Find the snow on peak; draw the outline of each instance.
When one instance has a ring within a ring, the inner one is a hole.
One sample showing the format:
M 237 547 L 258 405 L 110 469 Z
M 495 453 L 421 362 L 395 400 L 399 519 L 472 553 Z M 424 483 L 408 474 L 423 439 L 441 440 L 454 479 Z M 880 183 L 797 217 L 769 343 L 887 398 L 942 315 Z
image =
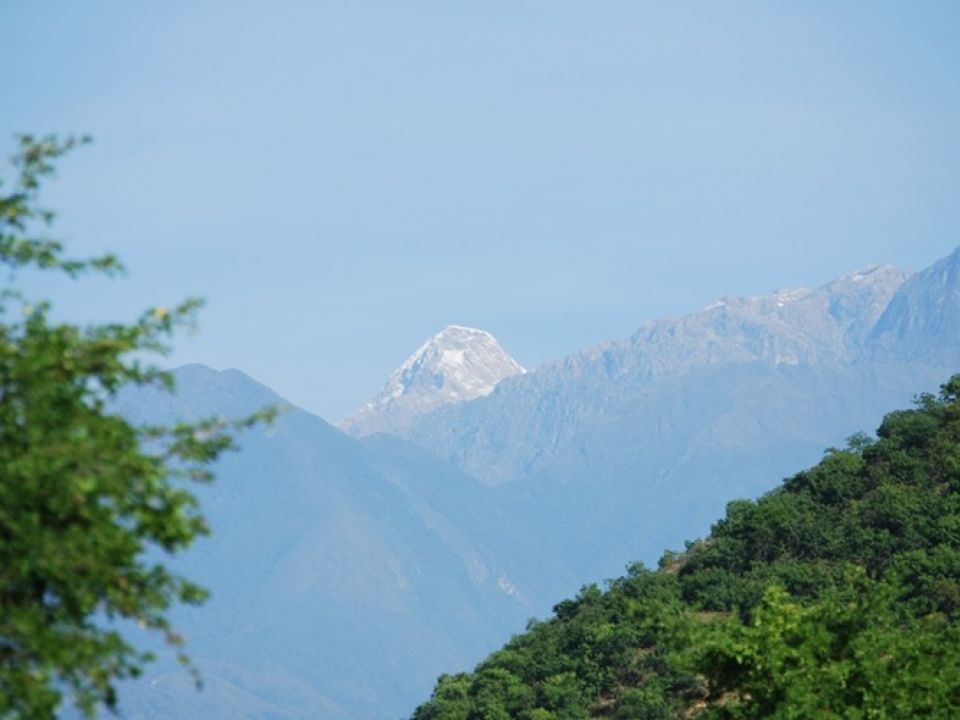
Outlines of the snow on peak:
M 470 401 L 488 395 L 505 378 L 526 372 L 523 368 L 501 348 L 494 337 L 486 331 L 458 325 L 449 325 L 425 342 L 393 372 L 377 396 L 359 411 L 341 422 L 339 427 L 356 435 L 365 435 L 377 432 L 402 432 L 415 418 L 448 404 Z
M 776 303 L 782 305 L 788 303 L 796 302 L 803 299 L 812 293 L 808 288 L 782 288 L 774 291 L 770 297 Z
M 411 394 L 417 395 L 426 393 L 446 398 L 447 402 L 467 401 L 489 394 L 500 381 L 506 377 L 524 372 L 523 368 L 505 353 L 491 334 L 482 330 L 456 325 L 449 325 L 424 343 L 391 375 L 386 384 L 372 404 L 382 407 L 399 397 Z

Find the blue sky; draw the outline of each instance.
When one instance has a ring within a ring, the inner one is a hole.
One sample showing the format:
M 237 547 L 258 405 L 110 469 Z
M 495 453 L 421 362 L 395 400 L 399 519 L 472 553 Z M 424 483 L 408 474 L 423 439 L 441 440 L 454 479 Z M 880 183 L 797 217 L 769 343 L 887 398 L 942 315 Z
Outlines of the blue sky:
M 818 284 L 845 271 L 880 262 L 918 270 L 952 251 L 960 239 L 960 4 L 952 2 L 529 2 L 25 2 L 0 4 L 4 79 L 0 109 L 0 139 L 19 132 L 91 133 L 96 143 L 65 160 L 46 202 L 60 211 L 59 233 L 76 252 L 117 251 L 131 271 L 117 282 L 30 280 L 35 292 L 55 298 L 63 315 L 77 319 L 131 318 L 145 307 L 195 294 L 208 299 L 197 335 L 180 339 L 174 361 L 243 369 L 299 404 L 333 421 L 361 405 L 416 345 L 447 323 L 473 325 L 492 331 L 519 361 L 530 367 L 603 340 L 627 335 L 648 318 L 693 310 L 724 294 L 762 294 L 779 287 Z

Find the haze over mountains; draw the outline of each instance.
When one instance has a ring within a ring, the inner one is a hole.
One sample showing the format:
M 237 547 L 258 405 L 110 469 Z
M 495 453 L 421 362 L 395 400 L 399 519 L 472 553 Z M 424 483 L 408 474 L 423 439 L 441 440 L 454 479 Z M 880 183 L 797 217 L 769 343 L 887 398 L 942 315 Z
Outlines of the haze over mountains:
M 628 339 L 610 341 L 525 373 L 486 332 L 451 325 L 430 340 L 393 374 L 377 398 L 342 423 L 355 439 L 299 409 L 284 415 L 273 429 L 243 437 L 243 451 L 221 463 L 218 482 L 201 495 L 215 535 L 182 560 L 184 571 L 210 585 L 214 598 L 203 610 L 181 613 L 191 648 L 210 679 L 207 692 L 197 696 L 179 674 L 159 673 L 130 689 L 123 704 L 129 718 L 396 718 L 427 696 L 436 674 L 467 668 L 581 584 L 616 575 L 632 560 L 653 561 L 662 550 L 704 533 L 729 499 L 759 494 L 855 432 L 875 427 L 884 412 L 909 402 L 916 393 L 933 390 L 960 365 L 960 251 L 916 275 L 878 266 L 840 277 L 818 288 L 783 290 L 761 298 L 725 298 L 696 313 L 648 322 Z M 241 373 L 193 366 L 178 370 L 178 396 L 143 394 L 123 398 L 123 412 L 137 420 L 240 414 L 279 398 Z
M 444 665 L 461 666 L 489 650 L 537 610 L 528 583 L 536 570 L 514 556 L 491 491 L 411 445 L 385 437 L 361 444 L 305 411 L 290 409 L 270 428 L 242 436 L 243 451 L 229 455 L 218 465 L 218 482 L 198 492 L 214 534 L 176 562 L 179 571 L 203 580 L 213 596 L 202 610 L 181 610 L 177 622 L 189 637 L 191 652 L 204 674 L 207 690 L 197 695 L 184 671 L 166 667 L 126 691 L 125 718 L 352 718 L 395 717 L 412 706 Z M 177 370 L 178 395 L 145 391 L 120 398 L 124 414 L 135 420 L 167 421 L 221 414 L 233 417 L 285 401 L 241 372 L 194 365 Z

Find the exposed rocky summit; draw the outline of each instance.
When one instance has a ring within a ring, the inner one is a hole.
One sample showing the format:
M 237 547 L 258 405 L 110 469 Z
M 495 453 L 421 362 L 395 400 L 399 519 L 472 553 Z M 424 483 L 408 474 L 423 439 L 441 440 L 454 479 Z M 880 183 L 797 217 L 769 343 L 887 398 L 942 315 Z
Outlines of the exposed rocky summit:
M 356 413 L 341 421 L 340 428 L 356 436 L 363 436 L 381 432 L 403 433 L 414 420 L 443 406 L 477 399 L 490 394 L 501 380 L 526 371 L 503 350 L 491 334 L 482 330 L 451 324 L 425 342 L 391 375 L 376 397 Z

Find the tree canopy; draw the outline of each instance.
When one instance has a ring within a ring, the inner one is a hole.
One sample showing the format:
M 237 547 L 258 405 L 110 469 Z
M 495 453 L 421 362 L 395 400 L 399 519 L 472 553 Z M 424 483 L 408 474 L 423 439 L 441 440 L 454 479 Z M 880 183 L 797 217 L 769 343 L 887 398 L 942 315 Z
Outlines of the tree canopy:
M 190 299 L 172 308 L 152 307 L 131 323 L 78 325 L 54 320 L 50 303 L 28 297 L 15 286 L 20 270 L 59 272 L 74 278 L 90 273 L 114 275 L 124 270 L 117 257 L 109 254 L 91 258 L 71 258 L 59 242 L 48 237 L 55 215 L 40 205 L 39 191 L 60 157 L 83 140 L 23 136 L 13 160 L 14 177 L 0 185 L 0 264 L 5 265 L 12 281 L 0 294 L 0 718 L 53 718 L 65 695 L 91 718 L 99 706 L 115 707 L 117 680 L 138 675 L 153 656 L 136 648 L 121 631 L 127 621 L 161 633 L 183 660 L 182 639 L 170 625 L 167 612 L 176 603 L 200 604 L 207 594 L 200 586 L 171 572 L 162 562 L 147 560 L 148 548 L 176 554 L 208 531 L 190 486 L 212 480 L 210 463 L 233 445 L 234 431 L 268 418 L 269 411 L 233 421 L 217 419 L 159 427 L 136 427 L 111 409 L 112 399 L 124 387 L 157 384 L 172 389 L 172 376 L 144 359 L 166 352 L 174 330 L 192 322 L 200 303 Z

